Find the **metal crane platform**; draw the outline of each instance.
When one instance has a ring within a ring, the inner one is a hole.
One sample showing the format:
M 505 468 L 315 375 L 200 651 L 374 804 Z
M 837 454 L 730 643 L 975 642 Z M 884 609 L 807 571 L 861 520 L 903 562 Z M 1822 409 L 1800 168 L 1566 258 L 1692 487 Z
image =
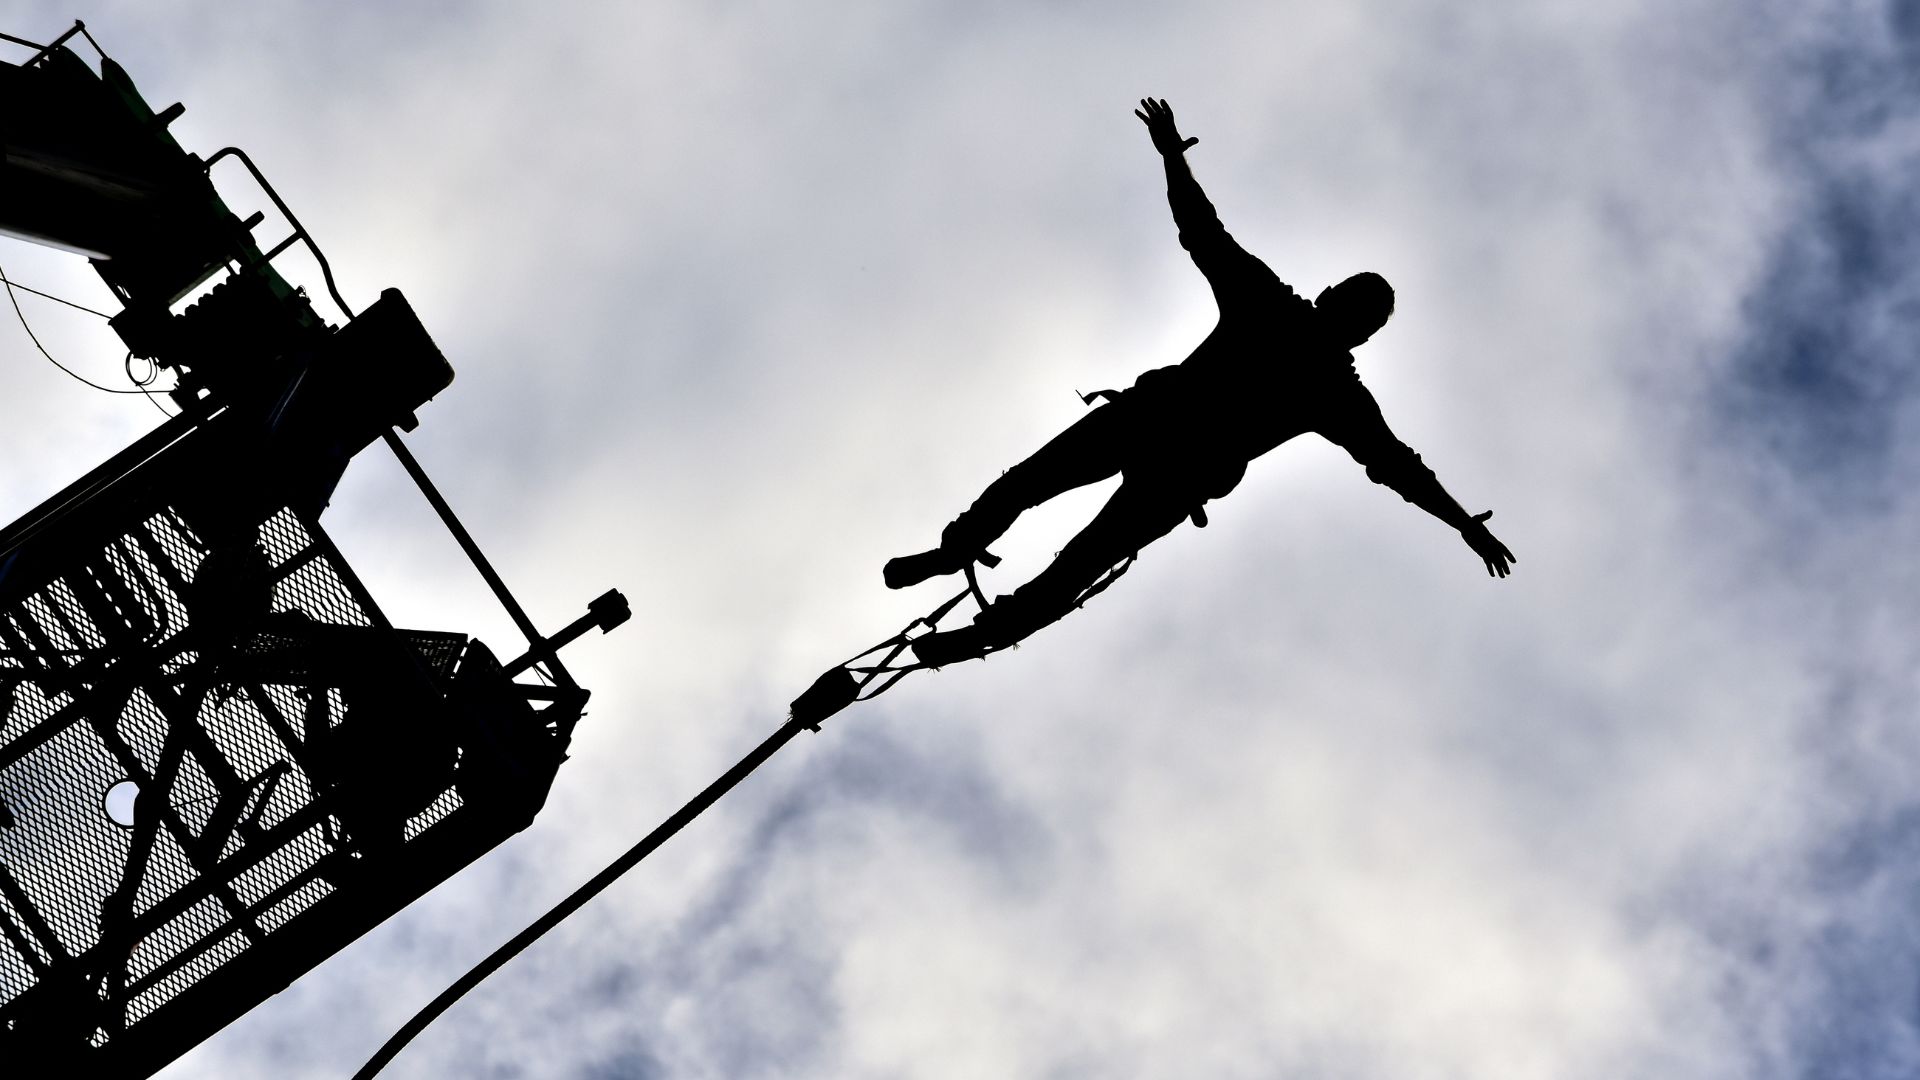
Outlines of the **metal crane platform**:
M 550 636 L 536 629 L 393 430 L 413 427 L 415 410 L 452 381 L 452 369 L 397 290 L 356 314 L 341 299 L 319 250 L 247 157 L 231 147 L 203 160 L 180 149 L 165 129 L 180 107 L 154 112 L 104 53 L 98 75 L 67 46 L 87 31 L 78 24 L 49 46 L 0 35 L 34 54 L 22 64 L 0 64 L 0 231 L 85 253 L 123 306 L 112 322 L 131 352 L 172 373 L 179 414 L 0 532 L 0 1058 L 82 1077 L 147 1077 L 530 823 L 543 804 L 589 695 L 561 665 L 557 649 L 594 627 L 609 631 L 629 614 L 617 591 L 598 598 L 580 620 Z M 349 461 L 378 440 L 391 447 L 527 638 L 524 654 L 503 660 L 464 632 L 393 627 L 318 520 Z M 264 251 L 211 184 L 211 168 L 238 159 L 294 232 Z M 272 264 L 296 242 L 311 248 L 345 324 L 329 325 Z

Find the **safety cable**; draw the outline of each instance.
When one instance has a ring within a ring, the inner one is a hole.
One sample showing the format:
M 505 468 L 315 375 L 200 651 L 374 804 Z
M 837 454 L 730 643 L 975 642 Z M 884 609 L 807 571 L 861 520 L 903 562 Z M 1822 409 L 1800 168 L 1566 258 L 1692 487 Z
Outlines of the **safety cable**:
M 45 359 L 70 377 L 94 389 L 110 394 L 149 394 L 144 385 L 137 383 L 134 389 L 119 389 L 101 385 L 90 380 L 62 364 L 51 355 L 34 332 L 18 302 L 16 289 L 29 292 L 55 300 L 105 318 L 104 314 L 15 283 L 5 275 L 4 269 L 0 267 L 0 285 L 4 286 L 9 300 L 21 325 L 37 349 Z
M 407 1022 L 354 1075 L 353 1080 L 370 1080 L 415 1037 L 461 997 L 615 881 L 718 800 L 802 730 L 819 731 L 822 719 L 855 702 L 873 699 L 911 672 L 935 666 L 924 662 L 896 663 L 916 639 L 910 635 L 919 627 L 938 632 L 937 623 L 970 596 L 985 610 L 988 605 L 969 562 L 964 569 L 968 587 L 898 633 L 828 672 L 795 702 L 787 722 L 720 778 L 580 888 L 461 977 Z M 1075 609 L 1108 587 L 1129 568 L 1138 555 L 1130 555 L 1086 589 L 1073 601 Z M 975 557 L 989 566 L 1000 563 L 997 557 L 985 554 Z M 859 661 L 884 652 L 877 664 L 859 665 Z M 983 656 L 1017 645 L 987 648 Z
M 15 281 L 8 280 L 7 284 L 15 289 L 59 303 L 102 318 L 110 320 L 112 316 L 108 314 L 53 294 L 47 293 Z M 4 275 L 0 275 L 0 279 L 4 279 Z
M 153 395 L 150 387 L 159 377 L 160 368 L 157 361 L 148 357 L 149 371 L 145 379 L 133 375 L 133 362 L 136 356 L 130 349 L 124 358 L 123 367 L 130 382 L 141 391 L 160 413 L 170 419 L 177 414 L 169 413 Z
M 568 897 L 452 984 L 396 1032 L 356 1074 L 352 1080 L 369 1080 L 393 1059 L 414 1037 L 466 993 L 628 871 L 713 804 L 805 728 L 795 720 L 791 719 L 667 820 Z

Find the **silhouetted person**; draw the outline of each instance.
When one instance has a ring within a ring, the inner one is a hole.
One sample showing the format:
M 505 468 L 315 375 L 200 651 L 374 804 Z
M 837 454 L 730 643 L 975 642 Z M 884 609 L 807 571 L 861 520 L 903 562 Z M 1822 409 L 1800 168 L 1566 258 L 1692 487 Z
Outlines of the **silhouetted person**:
M 1036 578 L 982 611 L 968 628 L 922 636 L 913 645 L 923 663 L 945 664 L 1009 645 L 1064 615 L 1101 575 L 1189 517 L 1204 525 L 1203 503 L 1224 496 L 1238 484 L 1250 461 L 1303 432 L 1317 432 L 1349 453 L 1374 480 L 1459 531 L 1491 575 L 1506 576 L 1515 557 L 1483 524 L 1492 512 L 1471 516 L 1449 495 L 1416 453 L 1396 438 L 1353 368 L 1351 350 L 1368 340 L 1393 313 L 1393 290 L 1378 273 L 1359 273 L 1306 301 L 1230 237 L 1185 163 L 1184 152 L 1199 140 L 1180 137 L 1167 102 L 1145 99 L 1137 112 L 1164 161 L 1170 203 L 1180 242 L 1209 281 L 1221 315 L 1215 328 L 1184 362 L 1146 372 L 1126 392 L 1099 394 L 1109 400 L 998 479 L 943 532 L 938 549 L 889 561 L 884 573 L 888 587 L 899 588 L 966 568 L 1026 510 L 1068 490 L 1121 474 L 1123 482 L 1097 515 Z

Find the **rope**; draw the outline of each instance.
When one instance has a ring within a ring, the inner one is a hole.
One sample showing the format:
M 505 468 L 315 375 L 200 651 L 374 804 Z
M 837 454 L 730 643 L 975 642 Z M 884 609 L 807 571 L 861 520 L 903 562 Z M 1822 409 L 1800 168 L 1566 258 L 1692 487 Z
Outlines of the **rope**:
M 657 828 L 568 897 L 456 981 L 397 1031 L 354 1076 L 353 1080 L 367 1080 L 375 1075 L 403 1049 L 415 1036 L 475 986 L 618 879 L 713 804 L 791 740 L 804 727 L 790 720 Z
M 804 729 L 819 731 L 819 721 L 849 703 L 876 698 L 909 673 L 928 667 L 923 663 L 894 664 L 911 643 L 911 632 L 922 626 L 937 631 L 937 623 L 971 595 L 985 607 L 985 600 L 969 566 L 967 588 L 886 640 L 828 671 L 816 688 L 838 677 L 846 682 L 828 695 L 836 699 L 820 714 L 805 713 L 796 701 L 796 714 L 744 758 L 597 875 L 461 977 L 407 1022 L 354 1075 L 353 1080 L 370 1080 L 416 1036 L 468 992 L 618 879 L 716 802 Z M 1129 568 L 1135 557 L 1131 555 L 1083 592 L 1074 602 L 1076 608 L 1109 586 Z M 885 654 L 876 665 L 855 666 L 860 660 L 880 652 Z

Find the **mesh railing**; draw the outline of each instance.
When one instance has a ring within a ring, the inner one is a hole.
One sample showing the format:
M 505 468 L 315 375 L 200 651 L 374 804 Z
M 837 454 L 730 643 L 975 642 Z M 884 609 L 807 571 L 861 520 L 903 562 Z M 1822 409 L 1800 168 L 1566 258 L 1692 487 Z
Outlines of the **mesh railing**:
M 162 507 L 119 534 L 75 544 L 53 556 L 36 549 L 40 584 L 0 605 L 0 1033 L 109 1045 L 189 988 L 287 928 L 299 915 L 357 879 L 356 872 L 412 842 L 462 806 L 453 782 L 459 750 L 442 703 L 468 639 L 391 629 L 318 527 L 283 509 L 259 525 L 203 537 L 174 507 Z

